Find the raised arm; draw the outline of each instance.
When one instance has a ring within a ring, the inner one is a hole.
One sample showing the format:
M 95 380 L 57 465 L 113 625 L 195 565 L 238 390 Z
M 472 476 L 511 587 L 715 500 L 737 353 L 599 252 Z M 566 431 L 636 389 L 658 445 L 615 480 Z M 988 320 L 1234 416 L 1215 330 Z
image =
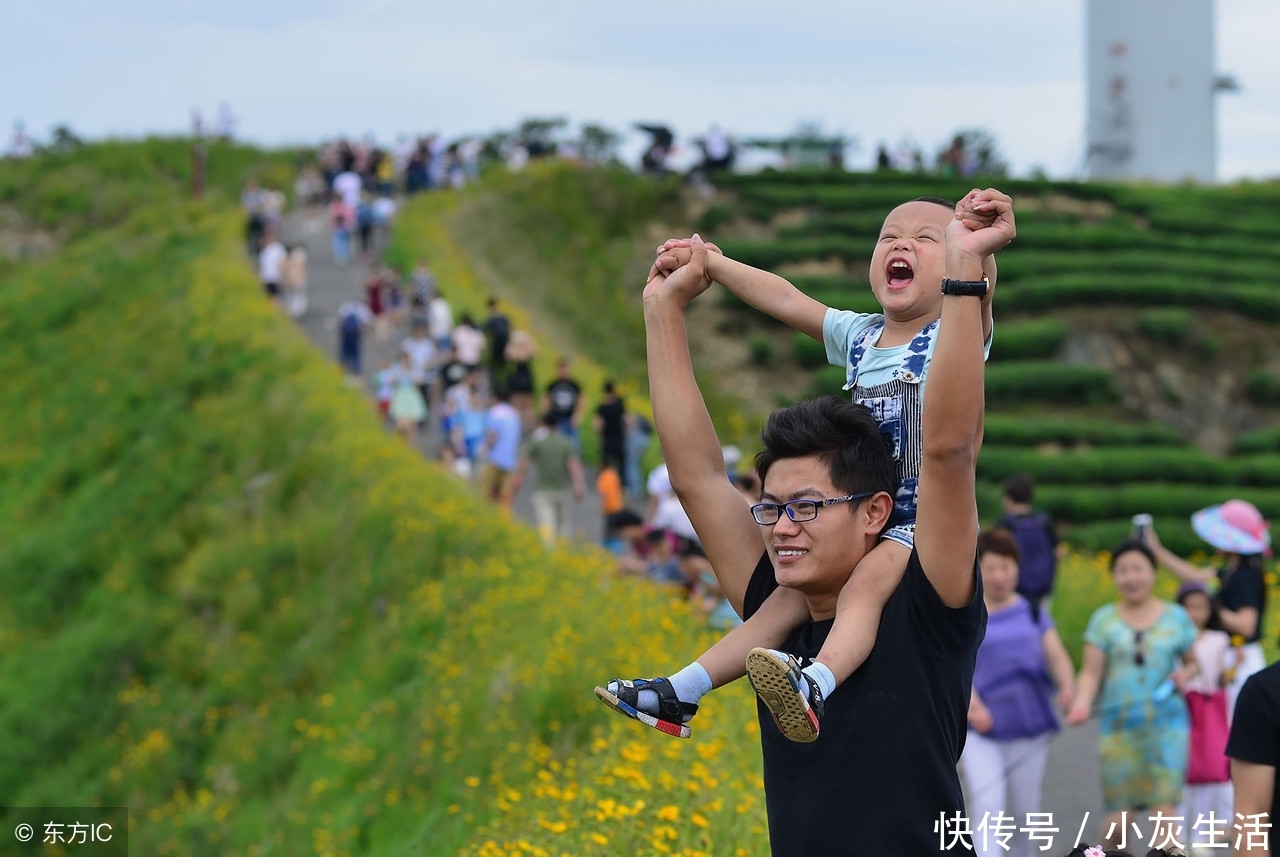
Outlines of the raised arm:
M 1159 565 L 1166 568 L 1183 581 L 1191 581 L 1208 582 L 1216 576 L 1216 570 L 1210 567 L 1199 567 L 1185 560 L 1168 550 L 1160 541 L 1153 528 L 1149 527 L 1144 529 L 1143 541 L 1152 551 Z
M 688 304 L 711 284 L 707 272 L 707 250 L 700 240 L 695 240 L 691 262 L 668 276 L 655 264 L 644 292 L 648 368 L 655 427 L 667 463 L 669 480 L 697 533 L 726 596 L 739 609 L 753 570 L 765 549 L 761 530 L 749 514 L 748 503 L 727 478 L 722 450 L 693 372 L 684 313 Z
M 922 406 L 922 458 L 918 492 L 916 546 L 922 567 L 943 603 L 954 608 L 970 603 L 976 586 L 975 558 L 978 521 L 975 490 L 977 458 L 981 443 L 984 412 L 983 308 L 979 297 L 948 295 L 943 298 L 941 316 Z M 957 205 L 957 215 L 947 227 L 947 278 L 974 282 L 982 277 L 982 260 L 1007 244 L 1016 234 L 1011 198 L 990 188 L 972 192 Z
M 823 324 L 827 306 L 805 294 L 784 278 L 774 274 L 725 257 L 714 245 L 706 245 L 712 250 L 707 265 L 710 279 L 722 285 L 730 292 L 754 308 L 782 322 L 819 342 L 823 342 Z M 687 262 L 691 258 L 693 239 L 672 239 L 659 248 L 658 265 L 669 273 Z

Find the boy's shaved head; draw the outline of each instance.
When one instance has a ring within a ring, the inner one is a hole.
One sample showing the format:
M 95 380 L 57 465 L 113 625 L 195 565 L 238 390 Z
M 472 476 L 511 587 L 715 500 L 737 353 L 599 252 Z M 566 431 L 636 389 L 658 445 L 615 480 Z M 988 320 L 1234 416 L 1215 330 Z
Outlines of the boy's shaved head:
M 955 203 L 939 197 L 931 196 L 921 196 L 911 201 L 922 202 L 927 202 L 942 206 L 946 208 L 950 211 L 954 211 L 955 207 Z

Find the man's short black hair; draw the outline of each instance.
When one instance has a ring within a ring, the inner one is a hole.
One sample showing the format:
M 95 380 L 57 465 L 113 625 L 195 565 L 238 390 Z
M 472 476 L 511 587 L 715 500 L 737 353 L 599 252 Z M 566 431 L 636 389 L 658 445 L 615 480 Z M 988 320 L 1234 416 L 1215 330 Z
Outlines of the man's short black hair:
M 826 463 L 833 488 L 843 493 L 884 492 L 894 496 L 899 482 L 895 465 L 884 437 L 868 407 L 832 396 L 826 396 L 796 403 L 772 412 L 761 434 L 763 449 L 756 455 L 756 469 L 763 486 L 770 467 L 779 460 L 814 456 Z
M 1019 473 L 1010 476 L 1003 482 L 1003 493 L 1012 502 L 1022 504 L 1031 504 L 1034 494 L 1034 480 L 1029 474 Z
M 956 204 L 943 198 L 934 196 L 920 196 L 911 201 L 930 202 L 945 207 L 950 211 L 954 212 Z
M 607 519 L 607 526 L 613 529 L 619 529 L 630 526 L 638 526 L 643 525 L 643 519 L 636 513 L 628 509 L 624 509 L 617 512 L 611 513 Z

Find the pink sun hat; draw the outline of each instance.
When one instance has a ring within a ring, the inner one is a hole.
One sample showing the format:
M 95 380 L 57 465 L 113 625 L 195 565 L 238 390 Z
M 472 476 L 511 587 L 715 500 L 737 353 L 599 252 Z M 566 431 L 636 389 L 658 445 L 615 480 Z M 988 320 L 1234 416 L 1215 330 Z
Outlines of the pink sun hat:
M 1224 552 L 1244 555 L 1271 554 L 1269 524 L 1254 505 L 1244 500 L 1234 499 L 1201 510 L 1191 515 L 1191 523 L 1198 536 L 1213 547 Z

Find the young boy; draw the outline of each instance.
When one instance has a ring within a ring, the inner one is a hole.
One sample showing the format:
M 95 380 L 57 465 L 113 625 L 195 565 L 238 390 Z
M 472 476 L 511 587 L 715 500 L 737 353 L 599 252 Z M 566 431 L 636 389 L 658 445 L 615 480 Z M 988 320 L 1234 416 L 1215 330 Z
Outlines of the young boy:
M 810 619 L 804 599 L 783 586 L 746 622 L 729 633 L 693 663 L 668 678 L 611 681 L 595 694 L 613 709 L 669 734 L 687 738 L 700 696 L 746 674 L 782 732 L 792 741 L 811 742 L 818 737 L 824 699 L 863 663 L 874 645 L 883 605 L 902 578 L 914 540 L 915 494 L 920 465 L 920 406 L 943 296 L 940 286 L 946 269 L 944 233 L 957 208 L 945 200 L 927 197 L 901 204 L 887 215 L 870 261 L 870 283 L 884 314 L 863 314 L 834 310 L 805 295 L 782 277 L 730 260 L 709 244 L 708 276 L 756 308 L 825 343 L 830 362 L 845 365 L 854 400 L 871 409 L 891 447 L 901 481 L 892 518 L 877 547 L 863 558 L 840 593 L 835 623 L 815 661 L 804 667 L 777 649 L 792 630 Z M 659 267 L 670 271 L 688 262 L 701 238 L 668 242 L 658 249 Z M 992 327 L 990 299 L 995 277 L 994 256 L 982 263 L 987 287 L 982 302 L 983 336 L 989 349 Z M 989 218 L 987 194 L 974 189 L 962 203 L 965 216 L 980 220 Z M 802 561 L 809 549 L 799 540 L 795 545 L 777 545 L 779 565 Z

